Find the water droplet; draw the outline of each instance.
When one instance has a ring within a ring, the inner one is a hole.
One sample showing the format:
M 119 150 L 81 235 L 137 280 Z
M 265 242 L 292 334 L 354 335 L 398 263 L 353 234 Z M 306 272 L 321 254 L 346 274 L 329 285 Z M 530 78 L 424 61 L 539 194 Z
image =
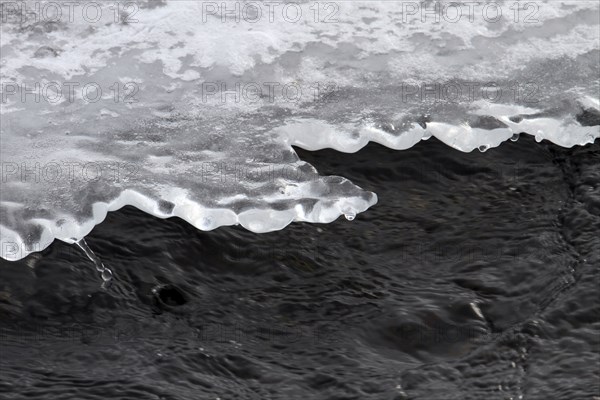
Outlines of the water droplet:
M 483 153 L 484 152 L 485 152 L 491 147 L 488 145 L 482 145 L 478 147 L 478 150 Z
M 348 212 L 350 213 L 345 213 L 345 218 L 350 221 L 354 220 L 356 215 L 354 212 Z
M 510 139 L 511 141 L 515 142 L 520 138 L 520 134 L 519 133 L 515 133 L 515 135 L 514 133 Z

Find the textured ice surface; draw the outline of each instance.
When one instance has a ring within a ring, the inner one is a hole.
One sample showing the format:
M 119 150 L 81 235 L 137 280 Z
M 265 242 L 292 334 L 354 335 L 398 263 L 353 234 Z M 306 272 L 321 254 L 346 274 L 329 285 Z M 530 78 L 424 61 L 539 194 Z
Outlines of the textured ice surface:
M 494 7 L 462 5 L 460 21 L 450 2 L 307 2 L 280 4 L 226 2 L 228 10 L 221 9 L 223 2 L 175 1 L 119 3 L 98 2 L 84 10 L 85 1 L 73 9 L 63 8 L 60 18 L 42 2 L 3 3 L 0 46 L 2 91 L 0 148 L 2 160 L 0 219 L 1 257 L 15 260 L 46 247 L 56 238 L 72 243 L 83 237 L 111 211 L 130 204 L 159 217 L 179 216 L 203 231 L 237 223 L 257 233 L 280 229 L 293 221 L 329 222 L 344 214 L 352 216 L 375 204 L 376 196 L 339 177 L 320 177 L 313 167 L 299 160 L 291 145 L 313 150 L 327 147 L 353 153 L 370 141 L 403 150 L 432 135 L 459 151 L 487 150 L 522 132 L 568 147 L 592 142 L 600 136 L 599 75 L 599 5 L 598 1 L 494 2 Z

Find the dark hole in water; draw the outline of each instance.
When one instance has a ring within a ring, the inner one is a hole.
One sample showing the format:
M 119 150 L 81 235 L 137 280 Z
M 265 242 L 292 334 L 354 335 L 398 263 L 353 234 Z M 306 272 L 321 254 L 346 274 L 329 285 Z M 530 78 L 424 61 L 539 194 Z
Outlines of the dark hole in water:
M 184 294 L 180 289 L 175 286 L 171 285 L 164 285 L 153 289 L 153 293 L 158 303 L 163 305 L 172 306 L 180 306 L 186 304 L 187 302 L 186 296 Z

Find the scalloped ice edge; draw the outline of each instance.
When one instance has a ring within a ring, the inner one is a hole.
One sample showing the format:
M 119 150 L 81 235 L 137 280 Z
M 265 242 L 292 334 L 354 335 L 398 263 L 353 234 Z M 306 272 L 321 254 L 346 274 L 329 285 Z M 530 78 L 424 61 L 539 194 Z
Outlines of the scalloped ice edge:
M 333 125 L 321 120 L 309 118 L 299 118 L 276 130 L 288 143 L 311 151 L 328 148 L 347 153 L 353 153 L 358 151 L 370 142 L 374 142 L 396 150 L 406 150 L 422 140 L 426 140 L 433 136 L 449 146 L 463 152 L 470 152 L 476 149 L 483 151 L 493 148 L 510 139 L 516 134 L 524 133 L 534 136 L 537 142 L 548 140 L 562 147 L 570 148 L 576 145 L 582 146 L 593 143 L 600 137 L 600 126 L 583 126 L 572 117 L 564 119 L 545 117 L 534 118 L 541 110 L 512 105 L 507 105 L 477 102 L 473 111 L 473 116 L 490 116 L 507 126 L 502 128 L 488 129 L 472 127 L 467 124 L 456 125 L 440 122 L 427 122 L 425 128 L 417 123 L 412 123 L 410 127 L 399 134 L 390 133 L 371 123 L 357 127 L 351 124 Z M 591 109 L 600 114 L 599 101 L 591 98 L 581 99 L 582 110 Z M 513 117 L 521 117 L 519 122 L 514 122 Z
M 129 205 L 156 217 L 164 219 L 172 217 L 179 217 L 202 231 L 209 231 L 222 226 L 240 225 L 254 233 L 264 233 L 283 229 L 292 222 L 331 223 L 342 215 L 351 215 L 360 213 L 377 203 L 377 194 L 366 191 L 360 193 L 368 195 L 368 200 L 357 196 L 341 198 L 334 201 L 327 199 L 320 199 L 308 213 L 299 205 L 287 210 L 257 209 L 247 210 L 237 214 L 232 210 L 205 207 L 188 199 L 175 189 L 175 197 L 154 200 L 131 189 L 125 189 L 117 198 L 110 202 L 97 202 L 92 205 L 93 218 L 83 223 L 78 223 L 67 216 L 63 218 L 65 222 L 58 227 L 53 220 L 41 219 L 32 219 L 31 222 L 36 223 L 42 228 L 39 240 L 34 248 L 27 248 L 23 239 L 17 232 L 0 225 L 2 241 L 1 258 L 10 261 L 17 261 L 32 253 L 44 250 L 56 239 L 73 244 L 86 237 L 94 227 L 104 221 L 108 213 Z M 164 200 L 176 204 L 170 214 L 160 211 L 159 203 Z

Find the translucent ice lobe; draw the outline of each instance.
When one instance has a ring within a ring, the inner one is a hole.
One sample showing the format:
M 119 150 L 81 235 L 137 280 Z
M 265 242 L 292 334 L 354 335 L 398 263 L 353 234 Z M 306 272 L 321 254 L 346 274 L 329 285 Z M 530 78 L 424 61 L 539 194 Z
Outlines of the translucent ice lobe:
M 210 143 L 206 142 L 207 132 L 211 132 L 211 126 L 200 120 L 171 122 L 171 126 L 145 124 L 143 134 L 129 127 L 125 133 L 133 133 L 131 140 L 123 140 L 123 132 L 104 133 L 107 137 L 92 142 L 82 138 L 70 139 L 78 151 L 67 158 L 41 150 L 33 160 L 19 163 L 10 155 L 6 155 L 5 170 L 0 209 L 2 221 L 3 258 L 20 259 L 32 251 L 38 251 L 49 245 L 54 237 L 71 243 L 82 238 L 110 212 L 129 204 L 161 218 L 178 216 L 202 230 L 210 230 L 225 225 L 239 224 L 257 233 L 281 229 L 293 221 L 331 222 L 347 210 L 360 213 L 376 202 L 376 196 L 359 188 L 343 178 L 319 176 L 314 168 L 298 159 L 291 149 L 269 139 L 267 134 L 248 135 L 242 128 L 237 134 L 211 137 Z M 186 133 L 176 142 L 150 141 L 148 137 L 176 135 Z M 105 159 L 102 154 L 112 150 L 115 159 Z M 26 139 L 25 143 L 33 148 L 36 140 Z
M 42 249 L 56 238 L 72 243 L 81 239 L 110 212 L 130 204 L 159 217 L 179 216 L 203 231 L 237 223 L 258 233 L 282 228 L 293 221 L 330 222 L 343 214 L 350 219 L 376 202 L 376 196 L 339 177 L 323 177 L 296 156 L 292 144 L 312 150 L 328 147 L 354 153 L 371 140 L 400 151 L 432 136 L 461 151 L 492 148 L 522 132 L 566 146 L 582 145 L 598 139 L 600 110 L 598 98 L 599 8 L 598 1 L 550 1 L 514 8 L 515 2 L 497 2 L 505 16 L 497 21 L 478 8 L 455 23 L 435 16 L 422 19 L 421 10 L 404 9 L 401 2 L 337 2 L 325 10 L 322 2 L 300 3 L 263 12 L 258 19 L 246 13 L 238 20 L 219 9 L 221 2 L 174 1 L 140 2 L 115 16 L 114 4 L 89 2 L 102 10 L 97 21 L 82 15 L 83 5 L 55 21 L 44 14 L 36 17 L 34 1 L 24 14 L 3 8 L 0 40 L 2 93 L 0 128 L 1 183 L 0 200 L 1 257 L 15 260 Z

